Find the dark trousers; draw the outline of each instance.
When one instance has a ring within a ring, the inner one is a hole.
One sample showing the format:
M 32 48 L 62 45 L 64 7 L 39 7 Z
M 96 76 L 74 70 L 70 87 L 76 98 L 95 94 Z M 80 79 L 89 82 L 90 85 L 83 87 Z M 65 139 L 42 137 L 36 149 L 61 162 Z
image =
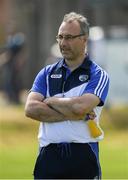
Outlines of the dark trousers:
M 81 144 L 83 143 L 60 143 L 58 144 L 51 144 L 47 146 L 42 148 L 40 152 L 35 165 L 34 174 L 34 179 L 95 179 L 93 178 L 99 179 L 100 177 L 100 172 L 99 163 L 97 154 L 95 154 L 95 151 L 98 147 L 96 143 L 94 143 L 95 147 L 93 148 L 87 143 Z

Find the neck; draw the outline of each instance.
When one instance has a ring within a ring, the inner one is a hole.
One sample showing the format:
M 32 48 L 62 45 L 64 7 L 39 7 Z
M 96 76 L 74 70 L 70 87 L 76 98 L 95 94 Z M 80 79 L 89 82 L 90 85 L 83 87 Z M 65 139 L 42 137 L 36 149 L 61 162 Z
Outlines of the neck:
M 80 58 L 72 59 L 67 59 L 69 60 L 65 59 L 65 61 L 70 70 L 72 71 L 78 67 L 78 66 L 82 64 L 83 61 L 86 56 L 85 54 L 81 56 L 78 57 Z

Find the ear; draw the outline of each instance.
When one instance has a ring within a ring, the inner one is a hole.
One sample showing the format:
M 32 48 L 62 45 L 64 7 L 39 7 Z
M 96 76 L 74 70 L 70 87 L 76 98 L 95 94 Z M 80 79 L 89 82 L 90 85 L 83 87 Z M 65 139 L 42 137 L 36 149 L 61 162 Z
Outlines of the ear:
M 86 35 L 80 38 L 82 39 L 84 43 L 86 43 L 88 39 Z
M 83 41 L 86 45 L 88 41 L 87 37 L 83 37 Z
M 83 38 L 86 43 L 88 41 L 88 37 L 85 35 Z

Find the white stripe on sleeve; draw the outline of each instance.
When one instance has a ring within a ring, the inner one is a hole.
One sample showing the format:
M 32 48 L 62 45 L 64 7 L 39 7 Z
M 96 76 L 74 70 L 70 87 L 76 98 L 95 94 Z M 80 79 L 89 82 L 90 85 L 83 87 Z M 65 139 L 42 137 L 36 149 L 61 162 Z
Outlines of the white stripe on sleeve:
M 102 93 L 108 81 L 108 77 L 106 73 L 107 72 L 101 71 L 101 76 L 99 80 L 98 84 L 94 92 L 98 97 L 101 97 L 102 95 Z

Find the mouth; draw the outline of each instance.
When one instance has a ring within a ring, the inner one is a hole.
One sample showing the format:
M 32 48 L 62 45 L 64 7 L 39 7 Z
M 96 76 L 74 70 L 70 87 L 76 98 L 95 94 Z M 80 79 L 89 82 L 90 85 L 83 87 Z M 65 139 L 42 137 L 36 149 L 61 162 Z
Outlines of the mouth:
M 71 51 L 69 49 L 61 48 L 61 52 L 65 54 L 65 53 L 69 53 Z

